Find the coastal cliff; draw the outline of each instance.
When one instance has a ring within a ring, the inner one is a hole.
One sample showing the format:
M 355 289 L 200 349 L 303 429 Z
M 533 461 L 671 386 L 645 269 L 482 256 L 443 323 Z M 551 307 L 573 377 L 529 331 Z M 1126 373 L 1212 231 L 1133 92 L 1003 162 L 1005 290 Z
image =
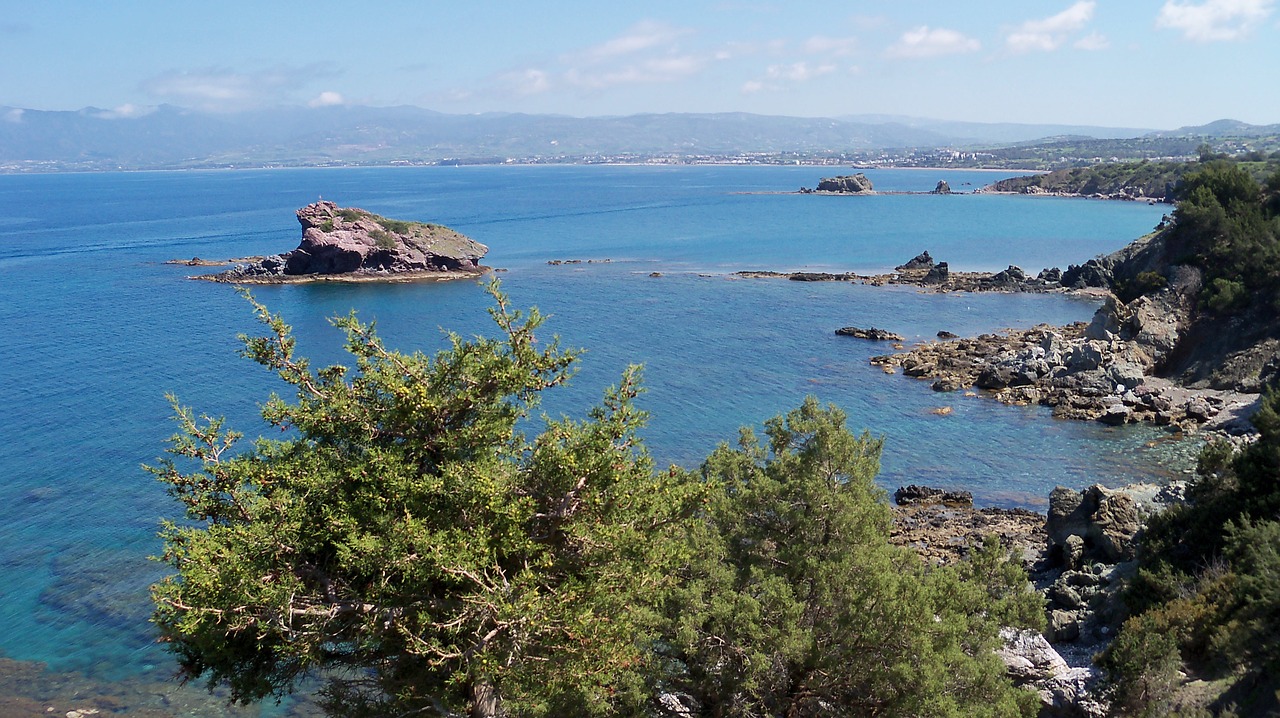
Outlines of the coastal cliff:
M 477 263 L 488 251 L 487 247 L 449 228 L 434 224 L 393 220 L 356 208 L 342 208 L 330 201 L 319 201 L 297 210 L 297 218 L 303 229 L 302 241 L 297 248 L 287 253 L 257 259 L 222 273 L 195 277 L 212 281 L 236 283 L 283 283 L 322 279 L 356 281 L 419 278 L 446 278 L 476 275 L 484 269 Z

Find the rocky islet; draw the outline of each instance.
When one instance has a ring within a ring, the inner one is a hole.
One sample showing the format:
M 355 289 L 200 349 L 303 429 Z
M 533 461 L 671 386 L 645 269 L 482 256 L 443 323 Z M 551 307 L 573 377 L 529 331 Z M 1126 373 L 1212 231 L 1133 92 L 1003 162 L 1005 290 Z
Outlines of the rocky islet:
M 298 248 L 286 253 L 259 258 L 218 274 L 200 275 L 193 278 L 230 283 L 280 283 L 323 280 L 356 281 L 473 277 L 485 269 L 478 263 L 488 251 L 488 247 L 442 225 L 388 219 L 362 209 L 340 207 L 331 201 L 319 201 L 299 209 L 296 214 L 304 232 Z

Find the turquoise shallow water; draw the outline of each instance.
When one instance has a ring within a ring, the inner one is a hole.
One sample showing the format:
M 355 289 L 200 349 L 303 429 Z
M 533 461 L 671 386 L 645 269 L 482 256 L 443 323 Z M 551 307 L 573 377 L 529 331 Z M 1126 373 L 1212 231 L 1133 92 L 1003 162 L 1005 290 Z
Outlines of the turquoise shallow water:
M 552 316 L 544 331 L 588 350 L 572 385 L 545 398 L 544 411 L 580 415 L 631 361 L 645 364 L 648 445 L 658 461 L 693 466 L 717 443 L 812 394 L 846 408 L 853 426 L 887 436 L 882 485 L 921 483 L 971 489 L 982 504 L 1040 506 L 1051 487 L 1164 476 L 1153 431 L 1054 421 L 1043 410 L 930 392 L 926 383 L 881 373 L 866 360 L 888 348 L 833 335 L 835 327 L 877 325 L 921 341 L 944 329 L 964 335 L 1013 326 L 1086 319 L 1095 306 L 1063 296 L 919 294 L 909 289 L 730 278 L 739 269 L 884 270 L 926 249 L 956 269 L 1063 266 L 1117 248 L 1156 225 L 1162 209 L 1143 205 L 1048 198 L 898 195 L 829 197 L 775 193 L 813 185 L 834 167 L 481 167 L 0 176 L 0 348 L 0 626 L 0 653 L 112 680 L 172 668 L 150 641 L 146 588 L 160 569 L 148 561 L 158 520 L 178 509 L 139 465 L 157 456 L 171 431 L 164 392 L 254 434 L 256 403 L 280 384 L 236 354 L 236 333 L 255 330 L 248 308 L 228 286 L 184 280 L 189 268 L 160 264 L 174 257 L 221 258 L 290 250 L 300 237 L 293 210 L 320 197 L 394 217 L 446 223 L 492 247 L 489 258 L 518 307 L 536 305 Z M 339 360 L 338 338 L 325 319 L 353 308 L 377 323 L 390 344 L 404 349 L 440 347 L 442 327 L 468 334 L 489 331 L 484 291 L 473 283 L 260 287 L 254 294 L 295 325 L 302 351 L 323 362 Z M 879 190 L 927 191 L 941 178 L 963 191 L 1001 177 L 977 172 L 869 171 Z M 611 259 L 609 263 L 549 266 L 548 259 Z M 951 416 L 934 416 L 931 408 L 953 406 Z

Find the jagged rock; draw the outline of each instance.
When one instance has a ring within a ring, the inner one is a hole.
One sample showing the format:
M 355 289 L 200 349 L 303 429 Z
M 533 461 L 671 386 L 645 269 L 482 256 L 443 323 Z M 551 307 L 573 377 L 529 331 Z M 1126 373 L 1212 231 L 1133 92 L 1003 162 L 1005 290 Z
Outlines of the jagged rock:
M 273 255 L 219 274 L 205 277 L 219 281 L 235 282 L 336 275 L 388 275 L 421 272 L 479 272 L 478 262 L 489 249 L 454 230 L 439 225 L 391 220 L 360 209 L 338 207 L 334 202 L 320 201 L 299 209 L 296 215 L 303 229 L 303 238 L 297 249 L 282 255 Z
M 1089 668 L 1071 668 L 1040 634 L 1034 631 L 1004 628 L 999 632 L 1004 644 L 996 653 L 1005 664 L 1007 674 L 1014 684 L 1035 689 L 1041 699 L 1041 710 L 1039 714 L 1042 718 L 1103 718 L 1107 713 L 1109 706 L 1094 697 L 1101 677 L 1097 671 Z
M 1037 278 L 1048 283 L 1061 283 L 1063 274 L 1062 270 L 1056 267 L 1052 268 L 1045 268 L 1038 274 Z
M 913 485 L 897 488 L 894 494 L 895 503 L 900 506 L 929 504 L 940 503 L 948 506 L 965 507 L 972 507 L 973 499 L 971 492 L 965 491 L 950 491 L 932 487 Z
M 848 193 L 869 193 L 873 191 L 873 186 L 870 180 L 862 173 L 857 173 L 853 175 L 839 176 L 831 178 L 821 178 L 816 190 L 823 192 Z
M 930 268 L 922 280 L 925 284 L 941 284 L 947 282 L 950 277 L 948 262 L 939 262 Z
M 934 190 L 931 191 L 932 194 L 951 194 L 952 191 L 948 183 L 944 180 L 940 180 L 937 184 Z
M 1011 264 L 1007 269 L 1000 272 L 994 275 L 991 280 L 994 284 L 1004 286 L 1024 283 L 1027 277 L 1024 271 L 1020 268 Z
M 1109 563 L 1131 560 L 1135 554 L 1135 539 L 1142 526 L 1141 517 L 1134 499 L 1123 492 L 1093 485 L 1080 492 L 1059 486 L 1051 492 L 1049 510 L 1046 525 L 1051 548 L 1059 556 L 1065 555 L 1064 545 L 1068 537 L 1074 535 L 1083 540 L 1085 558 L 1097 557 Z
M 859 338 L 875 341 L 905 341 L 902 336 L 875 327 L 863 328 L 849 326 L 834 330 L 837 335 Z
M 945 330 L 941 330 L 937 332 L 937 337 L 940 339 L 957 339 L 958 335 L 952 332 Z
M 935 262 L 926 249 L 925 251 L 915 257 L 904 264 L 896 267 L 896 271 L 903 271 L 924 269 L 928 269 L 934 266 Z
M 1070 265 L 1067 270 L 1062 273 L 1061 284 L 1065 287 L 1081 289 L 1087 287 L 1110 287 L 1113 277 L 1112 272 L 1097 259 L 1090 259 L 1083 265 Z

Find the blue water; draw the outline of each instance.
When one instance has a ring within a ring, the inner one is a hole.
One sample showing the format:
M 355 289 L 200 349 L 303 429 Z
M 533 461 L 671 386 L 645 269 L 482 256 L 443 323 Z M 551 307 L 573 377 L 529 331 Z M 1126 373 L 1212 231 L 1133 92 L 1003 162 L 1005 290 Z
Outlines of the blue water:
M 972 489 L 981 504 L 1040 506 L 1054 484 L 1077 486 L 1166 475 L 1150 431 L 1052 420 L 1044 409 L 1008 407 L 980 398 L 934 394 L 924 382 L 884 374 L 866 361 L 889 348 L 833 335 L 840 325 L 875 325 L 924 341 L 943 329 L 965 335 L 1007 327 L 1087 319 L 1095 305 L 1063 296 L 923 294 L 908 289 L 731 278 L 736 269 L 886 270 L 925 249 L 960 270 L 1065 266 L 1117 248 L 1155 226 L 1163 209 L 1139 204 L 983 195 L 830 197 L 778 193 L 814 184 L 834 167 L 475 167 L 0 176 L 0 538 L 0 654 L 114 681 L 170 671 L 173 665 L 151 644 L 146 589 L 161 569 L 144 558 L 157 551 L 156 522 L 179 511 L 139 464 L 156 458 L 172 428 L 164 393 L 256 434 L 256 403 L 281 384 L 236 354 L 236 333 L 256 330 L 247 306 L 228 286 L 183 279 L 193 269 L 161 263 L 177 257 L 222 258 L 285 251 L 300 238 L 293 210 L 320 197 L 393 217 L 445 223 L 490 246 L 489 258 L 518 307 L 535 305 L 552 316 L 543 332 L 587 350 L 572 386 L 545 397 L 544 411 L 581 415 L 628 363 L 644 363 L 651 423 L 644 437 L 658 462 L 694 466 L 719 442 L 812 394 L 846 408 L 853 426 L 887 436 L 881 483 L 888 488 L 913 482 Z M 325 319 L 354 308 L 399 349 L 440 347 L 443 327 L 468 334 L 492 332 L 481 286 L 463 283 L 261 286 L 254 294 L 293 323 L 303 352 L 322 362 L 341 360 L 338 336 Z M 868 171 L 879 190 L 923 191 L 943 180 L 964 191 L 1002 177 L 989 172 Z M 610 259 L 608 263 L 548 266 L 549 259 Z M 930 413 L 939 405 L 955 408 L 949 417 Z

